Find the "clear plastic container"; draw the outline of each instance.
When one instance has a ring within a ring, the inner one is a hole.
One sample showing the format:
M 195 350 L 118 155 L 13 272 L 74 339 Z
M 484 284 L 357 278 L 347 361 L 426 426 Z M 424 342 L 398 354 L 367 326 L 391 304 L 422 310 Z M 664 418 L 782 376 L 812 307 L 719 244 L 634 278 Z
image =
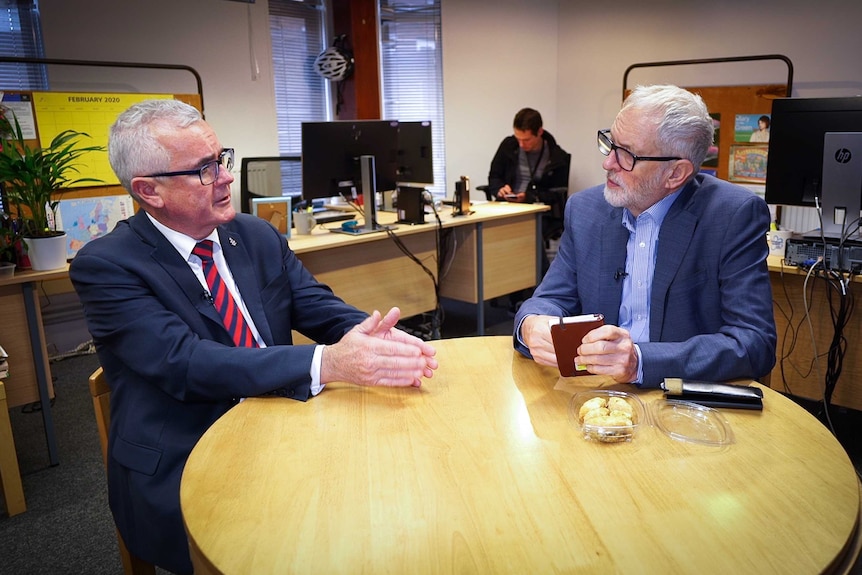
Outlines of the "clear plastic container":
M 724 446 L 733 443 L 734 438 L 729 424 L 718 410 L 687 401 L 669 400 L 657 401 L 651 404 L 652 423 L 661 431 L 673 439 L 686 442 L 714 446 Z
M 636 436 L 640 428 L 648 424 L 646 410 L 642 401 L 635 395 L 621 391 L 596 389 L 576 393 L 571 399 L 569 413 L 571 419 L 586 440 L 604 443 L 614 443 L 631 442 Z

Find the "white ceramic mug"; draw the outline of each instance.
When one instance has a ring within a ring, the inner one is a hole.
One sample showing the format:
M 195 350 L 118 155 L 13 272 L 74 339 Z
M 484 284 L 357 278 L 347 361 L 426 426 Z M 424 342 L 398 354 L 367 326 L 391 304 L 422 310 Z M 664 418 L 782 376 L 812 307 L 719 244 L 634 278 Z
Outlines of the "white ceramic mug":
M 313 213 L 301 211 L 294 214 L 294 223 L 297 233 L 301 235 L 306 235 L 310 234 L 312 229 L 316 224 Z

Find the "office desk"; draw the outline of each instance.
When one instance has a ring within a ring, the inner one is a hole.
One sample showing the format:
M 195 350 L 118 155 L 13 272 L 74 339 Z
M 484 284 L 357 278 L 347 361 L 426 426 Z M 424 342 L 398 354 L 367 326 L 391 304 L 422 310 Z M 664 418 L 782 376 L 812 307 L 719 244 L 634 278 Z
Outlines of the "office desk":
M 542 204 L 513 204 L 501 202 L 475 203 L 473 215 L 452 217 L 450 208 L 440 210 L 442 228 L 451 231 L 452 258 L 442 263 L 443 273 L 438 280 L 441 296 L 477 305 L 477 333 L 484 334 L 484 301 L 536 285 L 541 278 L 541 214 L 550 208 Z M 392 306 L 399 306 L 404 318 L 435 310 L 436 301 L 433 283 L 427 272 L 405 255 L 385 232 L 357 235 L 330 233 L 329 228 L 340 227 L 340 223 L 318 225 L 311 235 L 293 235 L 287 242 L 318 280 L 328 285 L 345 301 L 369 313 L 376 309 L 384 313 Z M 395 224 L 396 214 L 388 212 L 379 212 L 378 222 L 398 226 L 394 233 L 417 258 L 437 277 L 437 224 L 433 215 L 426 215 L 426 223 L 421 225 Z
M 768 261 L 773 294 L 774 312 L 778 338 L 776 351 L 777 363 L 770 376 L 770 387 L 798 396 L 822 401 L 826 360 L 824 355 L 829 348 L 834 332 L 824 281 L 814 276 L 809 280 L 808 302 L 810 306 L 811 330 L 804 313 L 803 287 L 807 273 L 795 267 L 783 265 L 780 256 L 769 256 Z M 844 331 L 847 342 L 847 352 L 844 358 L 842 370 L 832 398 L 832 404 L 862 410 L 862 356 L 859 352 L 862 341 L 862 316 L 857 307 Z M 856 276 L 849 288 L 856 296 L 862 294 L 862 277 Z M 812 364 L 815 346 L 819 359 L 819 372 Z M 836 291 L 832 296 L 836 306 L 838 298 Z M 815 334 L 813 346 L 811 331 Z
M 36 288 L 37 282 L 68 278 L 68 266 L 57 270 L 45 271 L 17 271 L 13 277 L 0 280 L 0 342 L 9 355 L 9 377 L 6 381 L 6 389 L 9 408 L 40 400 L 42 407 L 41 411 L 47 440 L 50 464 L 57 465 L 58 459 L 50 401 L 53 396 L 53 389 L 40 307 Z
M 839 570 L 858 553 L 860 490 L 852 464 L 838 442 L 806 411 L 778 393 L 765 389 L 764 412 L 723 410 L 736 442 L 724 448 L 681 443 L 648 428 L 630 444 L 599 444 L 583 441 L 566 414 L 574 390 L 608 383 L 599 376 L 561 379 L 556 370 L 542 367 L 512 351 L 511 337 L 499 336 L 436 341 L 440 370 L 419 389 L 364 388 L 335 384 L 307 403 L 278 398 L 248 399 L 219 419 L 194 448 L 182 476 L 181 503 L 197 574 L 276 573 L 808 573 Z M 659 390 L 639 393 L 647 403 L 662 399 Z

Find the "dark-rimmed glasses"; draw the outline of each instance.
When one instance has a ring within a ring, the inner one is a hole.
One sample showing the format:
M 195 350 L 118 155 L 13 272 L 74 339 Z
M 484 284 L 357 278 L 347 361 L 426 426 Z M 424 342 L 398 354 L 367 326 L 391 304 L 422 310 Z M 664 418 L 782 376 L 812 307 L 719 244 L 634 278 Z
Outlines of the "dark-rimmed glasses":
M 198 169 L 152 174 L 144 177 L 168 177 L 190 175 L 198 175 L 202 185 L 209 185 L 215 182 L 219 175 L 220 167 L 230 171 L 234 165 L 234 148 L 225 148 L 220 153 L 217 160 L 209 161 Z
M 599 151 L 604 155 L 608 157 L 612 150 L 615 154 L 616 161 L 620 168 L 626 171 L 632 171 L 638 161 L 663 161 L 682 160 L 683 158 L 679 157 L 663 156 L 659 157 L 639 156 L 626 149 L 615 144 L 610 137 L 610 129 L 598 130 L 597 140 Z

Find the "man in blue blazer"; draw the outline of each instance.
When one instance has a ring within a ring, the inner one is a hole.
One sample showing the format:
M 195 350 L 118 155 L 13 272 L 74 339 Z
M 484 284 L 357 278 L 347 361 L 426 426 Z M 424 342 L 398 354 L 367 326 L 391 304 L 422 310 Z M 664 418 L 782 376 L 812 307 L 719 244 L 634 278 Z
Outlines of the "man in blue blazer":
M 776 334 L 766 257 L 768 250 L 765 238 L 770 219 L 766 203 L 748 190 L 697 172 L 713 141 L 714 123 L 700 97 L 674 86 L 637 87 L 626 100 L 611 129 L 598 132 L 599 149 L 605 156 L 606 184 L 571 195 L 565 210 L 565 227 L 557 255 L 533 296 L 522 305 L 515 319 L 514 347 L 544 365 L 557 366 L 549 325 L 551 317 L 603 313 L 605 325 L 586 334 L 574 360 L 592 373 L 612 376 L 615 381 L 656 387 L 667 376 L 717 381 L 768 375 L 775 362 Z
M 279 233 L 265 220 L 235 212 L 231 204 L 233 150 L 223 148 L 212 129 L 195 108 L 174 100 L 150 100 L 135 105 L 120 115 L 110 131 L 109 158 L 118 178 L 140 205 L 140 211 L 107 235 L 85 246 L 71 263 L 70 276 L 84 307 L 87 324 L 112 393 L 108 467 L 109 500 L 117 527 L 132 554 L 175 573 L 190 573 L 192 569 L 178 500 L 182 469 L 194 445 L 207 429 L 243 397 L 272 394 L 305 401 L 333 380 L 366 385 L 417 386 L 437 368 L 433 346 L 394 328 L 400 314 L 397 308 L 370 316 L 344 303 L 307 271 Z M 237 347 L 213 304 L 212 291 L 194 246 L 201 240 L 212 240 L 215 266 L 253 335 L 253 347 Z M 297 330 L 321 345 L 293 345 L 291 330 Z

